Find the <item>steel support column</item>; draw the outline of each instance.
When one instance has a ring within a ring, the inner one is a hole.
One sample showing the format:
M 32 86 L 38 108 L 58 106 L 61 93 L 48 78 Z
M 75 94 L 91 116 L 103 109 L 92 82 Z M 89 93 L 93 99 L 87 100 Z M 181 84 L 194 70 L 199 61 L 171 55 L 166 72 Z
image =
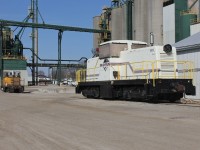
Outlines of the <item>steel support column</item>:
M 32 70 L 32 85 L 36 85 L 35 82 L 35 81 L 36 75 L 35 77 L 36 74 L 35 67 L 34 63 L 35 65 L 35 54 L 34 56 L 35 48 L 35 29 L 33 26 L 32 31 L 32 51 L 33 49 L 32 56 L 32 65 L 33 63 Z M 32 19 L 32 23 L 36 22 L 35 21 L 35 7 L 34 0 L 31 0 L 31 7 Z
M 62 45 L 62 37 L 63 31 L 61 30 L 59 30 L 58 35 L 58 62 L 57 75 L 58 85 L 60 85 L 61 81 L 61 59 L 62 59 L 61 57 L 62 53 L 61 55 L 62 52 L 61 51 L 62 47 L 61 49 Z
M 34 34 L 35 38 L 35 53 L 38 57 L 38 28 L 35 28 L 35 36 Z M 35 0 L 35 12 L 34 23 L 38 24 L 38 0 Z M 36 65 L 36 85 L 38 85 L 38 73 L 39 71 L 37 66 L 38 62 L 38 59 L 35 55 L 35 59 L 34 57 Z
M 132 7 L 133 3 L 132 0 L 127 0 L 127 38 L 128 40 L 132 40 L 133 38 L 132 34 L 133 36 L 133 31 L 132 27 L 133 29 L 132 16 Z

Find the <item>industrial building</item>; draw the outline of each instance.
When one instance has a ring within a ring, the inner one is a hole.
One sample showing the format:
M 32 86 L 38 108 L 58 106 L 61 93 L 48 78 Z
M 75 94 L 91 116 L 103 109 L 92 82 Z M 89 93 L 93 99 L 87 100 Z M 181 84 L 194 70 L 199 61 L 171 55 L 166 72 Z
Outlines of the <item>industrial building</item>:
M 93 18 L 93 23 L 94 29 L 89 30 L 81 28 L 65 28 L 58 26 L 54 26 L 53 29 L 57 30 L 59 31 L 58 38 L 60 44 L 58 46 L 58 70 L 59 68 L 58 77 L 60 79 L 61 61 L 61 46 L 62 32 L 69 30 L 89 32 L 94 33 L 93 44 L 94 52 L 98 48 L 100 43 L 112 40 L 133 40 L 145 42 L 149 44 L 152 42 L 150 35 L 153 35 L 154 41 L 153 45 L 174 44 L 178 48 L 179 60 L 191 60 L 185 57 L 193 58 L 193 56 L 189 57 L 191 53 L 196 58 L 200 52 L 196 48 L 196 44 L 190 41 L 195 37 L 196 37 L 196 33 L 200 32 L 199 16 L 199 7 L 200 3 L 199 0 L 111 0 L 111 5 L 108 7 L 104 7 L 101 14 Z M 19 44 L 23 43 L 18 43 L 15 45 L 10 46 L 8 42 L 13 40 L 13 32 L 8 28 L 3 28 L 2 43 L 1 56 L 2 60 L 0 65 L 1 77 L 7 72 L 20 72 L 24 86 L 28 84 L 27 78 L 27 72 L 26 70 L 27 64 L 26 60 L 23 56 L 23 50 L 20 52 L 11 54 L 10 51 L 14 52 L 20 50 Z M 37 40 L 33 36 L 33 42 L 31 50 L 33 51 L 32 72 L 32 80 L 34 81 L 38 71 L 35 67 L 38 62 L 37 53 L 38 55 L 37 44 Z M 195 62 L 195 72 L 197 91 L 199 90 L 198 76 L 198 63 L 199 65 L 198 59 L 190 59 Z M 43 24 L 39 28 L 52 28 L 51 25 Z M 26 22 L 24 23 L 17 23 L 17 26 L 23 27 Z M 11 22 L 10 25 L 16 25 L 15 22 Z M 34 29 L 32 33 L 37 33 Z M 190 38 L 187 38 L 192 35 L 195 35 Z M 196 98 L 200 97 L 198 94 Z M 17 40 L 16 38 L 13 42 Z
M 175 46 L 177 50 L 178 58 L 180 60 L 190 61 L 194 62 L 194 83 L 196 87 L 196 96 L 188 96 L 188 98 L 200 99 L 200 92 L 199 94 L 200 88 L 200 40 L 199 42 L 200 36 L 200 32 L 195 34 L 194 35 L 187 38 L 173 45 Z
M 190 6 L 188 4 L 188 0 L 171 0 L 164 2 L 163 6 L 163 44 L 173 44 L 190 36 L 191 34 L 190 27 L 193 22 L 197 20 L 197 12 L 193 10 L 192 9 L 192 8 L 197 1 Z
M 172 44 L 176 47 L 178 56 L 178 60 L 190 61 L 194 62 L 194 84 L 196 87 L 196 96 L 187 96 L 187 98 L 200 99 L 200 77 L 199 79 L 200 73 L 200 64 L 199 60 L 200 56 L 200 43 L 198 39 L 200 38 L 200 29 L 199 18 L 200 14 L 199 9 L 200 4 L 199 0 L 172 0 L 164 3 L 163 14 L 163 34 L 164 32 L 163 39 L 164 39 L 163 44 L 167 44 L 168 43 Z
M 13 38 L 13 32 L 10 28 L 6 27 L 2 29 L 2 38 L 1 43 L 2 41 L 1 53 L 0 55 L 2 59 L 2 61 L 0 61 L 0 70 L 1 74 L 0 75 L 1 83 L 0 85 L 2 85 L 2 78 L 6 76 L 12 76 L 16 75 L 17 77 L 17 74 L 20 75 L 21 79 L 21 85 L 28 85 L 28 80 L 27 63 L 25 58 L 23 55 L 23 46 L 21 42 L 18 37 L 19 36 L 15 36 L 15 38 Z
M 94 37 L 94 48 L 97 48 L 99 43 L 104 42 L 110 40 L 132 40 L 143 41 L 149 43 L 150 43 L 150 33 L 154 33 L 155 44 L 159 45 L 163 43 L 162 28 L 163 24 L 162 19 L 163 15 L 162 14 L 163 0 L 129 0 L 125 2 L 124 3 L 119 0 L 112 0 L 111 5 L 111 7 L 105 7 L 103 10 L 102 14 L 99 16 L 95 16 L 94 19 L 94 28 L 105 29 L 111 30 L 111 35 L 102 35 L 95 34 Z
M 133 40 L 142 41 L 150 43 L 150 34 L 153 33 L 154 35 L 154 45 L 173 44 L 188 37 L 192 34 L 194 34 L 194 29 L 197 33 L 198 27 L 193 26 L 198 22 L 199 12 L 199 0 L 129 0 L 125 1 L 117 0 L 111 0 L 111 7 L 104 7 L 101 15 L 93 17 L 93 25 L 95 29 L 106 29 L 111 31 L 111 34 L 94 34 L 94 40 L 93 49 L 97 48 L 100 43 L 111 40 Z

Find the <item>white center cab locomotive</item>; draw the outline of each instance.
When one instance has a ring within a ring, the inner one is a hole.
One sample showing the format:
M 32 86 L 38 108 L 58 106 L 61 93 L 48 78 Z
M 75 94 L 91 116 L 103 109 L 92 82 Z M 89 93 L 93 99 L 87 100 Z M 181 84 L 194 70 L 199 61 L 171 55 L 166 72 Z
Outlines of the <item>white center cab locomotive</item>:
M 183 97 L 184 94 L 191 95 L 195 95 L 195 86 L 193 86 L 193 63 L 186 61 L 177 61 L 177 56 L 175 48 L 168 44 L 164 46 L 155 46 L 147 47 L 147 43 L 143 42 L 136 41 L 122 40 L 116 40 L 103 43 L 100 46 L 98 54 L 94 57 L 87 60 L 87 69 L 77 71 L 76 76 L 78 84 L 76 88 L 76 93 L 82 93 L 83 96 L 90 98 L 115 99 L 124 99 L 129 100 L 133 99 L 160 100 L 169 100 L 172 102 L 179 99 Z

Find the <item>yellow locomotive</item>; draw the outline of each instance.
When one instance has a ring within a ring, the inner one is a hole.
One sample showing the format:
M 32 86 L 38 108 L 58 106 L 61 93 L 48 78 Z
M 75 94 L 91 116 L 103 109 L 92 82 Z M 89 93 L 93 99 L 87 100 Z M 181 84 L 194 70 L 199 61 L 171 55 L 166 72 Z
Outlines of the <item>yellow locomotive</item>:
M 17 93 L 22 93 L 24 90 L 24 86 L 22 85 L 21 76 L 20 78 L 20 73 L 12 72 L 8 72 L 4 73 L 3 81 L 1 82 L 3 82 L 1 87 L 4 92 Z

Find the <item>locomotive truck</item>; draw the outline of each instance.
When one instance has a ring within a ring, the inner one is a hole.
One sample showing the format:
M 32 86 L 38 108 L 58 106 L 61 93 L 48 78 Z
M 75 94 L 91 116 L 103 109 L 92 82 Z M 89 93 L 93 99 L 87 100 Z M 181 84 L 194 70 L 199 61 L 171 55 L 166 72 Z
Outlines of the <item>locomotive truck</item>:
M 188 61 L 177 61 L 177 57 L 176 48 L 168 44 L 163 46 L 148 46 L 145 42 L 125 40 L 118 40 L 114 41 L 111 41 L 100 44 L 100 47 L 96 54 L 93 58 L 88 59 L 86 69 L 77 71 L 76 75 L 76 79 L 78 83 L 76 89 L 76 93 L 82 93 L 82 95 L 88 98 L 114 99 L 129 100 L 135 99 L 140 100 L 140 99 L 147 100 L 168 100 L 172 102 L 180 99 L 185 95 L 195 95 L 195 87 L 193 84 L 193 63 Z

